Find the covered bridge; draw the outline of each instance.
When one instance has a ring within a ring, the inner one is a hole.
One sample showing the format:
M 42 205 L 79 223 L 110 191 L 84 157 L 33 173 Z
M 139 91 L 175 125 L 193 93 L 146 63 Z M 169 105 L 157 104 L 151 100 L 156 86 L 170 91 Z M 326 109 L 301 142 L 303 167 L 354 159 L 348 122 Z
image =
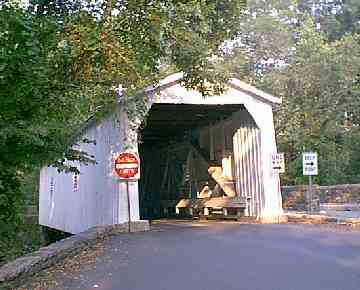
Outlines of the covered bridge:
M 226 215 L 232 214 L 256 217 L 265 222 L 277 222 L 282 214 L 282 207 L 279 178 L 278 174 L 271 171 L 270 156 L 277 152 L 273 119 L 272 105 L 281 103 L 279 99 L 236 79 L 229 80 L 224 93 L 218 96 L 204 97 L 197 91 L 186 89 L 181 83 L 182 74 L 175 74 L 166 78 L 156 87 L 147 88 L 144 92 L 149 110 L 143 120 L 133 120 L 129 118 L 121 101 L 114 112 L 101 121 L 91 121 L 86 125 L 82 136 L 97 142 L 79 144 L 80 149 L 94 155 L 97 163 L 89 165 L 75 164 L 80 169 L 80 174 L 59 172 L 54 167 L 43 167 L 40 176 L 39 224 L 70 233 L 77 233 L 97 225 L 109 225 L 127 222 L 129 213 L 125 182 L 119 180 L 114 170 L 114 160 L 120 152 L 131 151 L 139 154 L 141 162 L 141 179 L 129 182 L 130 200 L 130 214 L 132 222 L 144 219 L 186 215 L 208 215 L 219 210 Z

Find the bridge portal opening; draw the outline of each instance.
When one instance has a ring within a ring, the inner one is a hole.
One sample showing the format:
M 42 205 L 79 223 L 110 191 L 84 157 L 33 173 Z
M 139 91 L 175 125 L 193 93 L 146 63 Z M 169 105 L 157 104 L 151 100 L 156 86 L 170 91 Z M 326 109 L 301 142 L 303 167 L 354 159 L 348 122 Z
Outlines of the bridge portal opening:
M 204 105 L 182 104 L 153 104 L 146 117 L 139 129 L 139 151 L 141 162 L 141 178 L 139 182 L 140 214 L 142 219 L 166 218 L 184 216 L 195 216 L 201 214 L 215 215 L 219 213 L 231 216 L 239 213 L 238 209 L 246 210 L 246 199 L 242 198 L 237 190 L 236 179 L 236 167 L 235 160 L 238 154 L 234 150 L 234 142 L 242 120 L 248 120 L 256 126 L 250 115 L 243 105 Z

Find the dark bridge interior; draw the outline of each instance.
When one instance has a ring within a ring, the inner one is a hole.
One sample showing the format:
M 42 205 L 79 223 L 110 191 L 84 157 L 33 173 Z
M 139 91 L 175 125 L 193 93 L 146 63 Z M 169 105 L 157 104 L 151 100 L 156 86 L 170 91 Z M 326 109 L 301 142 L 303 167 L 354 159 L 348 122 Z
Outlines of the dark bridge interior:
M 141 178 L 139 182 L 140 212 L 142 218 L 152 218 L 167 217 L 175 215 L 175 204 L 182 198 L 196 197 L 196 193 L 199 189 L 196 184 L 189 184 L 188 177 L 190 168 L 187 168 L 187 159 L 189 155 L 189 145 L 199 147 L 200 129 L 204 130 L 205 127 L 228 118 L 234 113 L 240 110 L 246 110 L 243 105 L 220 105 L 154 104 L 148 113 L 147 117 L 140 126 L 139 133 L 139 150 L 141 161 Z M 209 157 L 209 150 L 198 148 L 206 159 Z M 207 175 L 207 170 L 205 170 L 205 178 Z

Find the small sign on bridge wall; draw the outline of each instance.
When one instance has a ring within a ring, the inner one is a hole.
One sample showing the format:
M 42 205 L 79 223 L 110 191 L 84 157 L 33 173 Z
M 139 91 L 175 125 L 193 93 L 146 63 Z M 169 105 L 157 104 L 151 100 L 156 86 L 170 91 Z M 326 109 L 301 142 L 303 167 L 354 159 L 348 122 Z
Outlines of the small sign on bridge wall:
M 72 177 L 73 185 L 73 192 L 75 192 L 79 191 L 79 183 L 80 175 L 78 173 L 74 173 Z
M 275 153 L 271 154 L 271 168 L 273 172 L 278 173 L 285 173 L 285 164 L 284 153 Z

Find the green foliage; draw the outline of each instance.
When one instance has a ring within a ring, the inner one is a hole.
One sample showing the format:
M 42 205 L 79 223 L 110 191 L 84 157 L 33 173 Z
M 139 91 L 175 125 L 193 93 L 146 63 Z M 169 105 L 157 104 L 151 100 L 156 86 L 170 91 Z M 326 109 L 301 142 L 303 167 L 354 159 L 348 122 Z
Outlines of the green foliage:
M 1 189 L 0 193 L 0 234 L 5 234 L 1 232 L 2 230 L 6 230 L 7 226 L 12 222 L 17 220 L 16 210 L 19 206 L 19 200 L 21 199 L 20 182 L 18 177 L 10 169 L 2 168 L 0 175 L 0 189 Z
M 215 72 L 212 62 L 212 58 L 220 53 L 219 46 L 227 39 L 233 37 L 238 29 L 241 9 L 244 1 L 151 1 L 138 0 L 136 1 L 122 1 L 116 5 L 113 1 L 106 1 L 99 11 L 92 7 L 88 12 L 80 11 L 71 17 L 65 24 L 66 38 L 67 43 L 71 48 L 75 60 L 73 69 L 76 77 L 80 82 L 85 82 L 87 87 L 109 87 L 121 84 L 129 92 L 143 88 L 159 80 L 159 71 L 163 65 L 172 64 L 177 70 L 185 72 L 185 83 L 190 87 L 195 87 L 201 90 L 205 94 L 209 93 L 204 85 L 204 80 L 217 83 L 225 77 Z
M 343 151 L 339 154 L 343 155 L 348 156 L 347 165 L 343 173 L 346 177 L 346 183 L 359 183 L 360 177 L 360 156 L 359 152 L 360 144 L 360 131 L 356 130 L 355 132 L 348 132 L 344 134 L 343 139 Z
M 291 49 L 294 44 L 293 25 L 292 23 L 296 16 L 294 12 L 289 7 L 294 4 L 294 1 L 288 0 L 274 0 L 268 1 L 250 0 L 244 13 L 236 40 L 231 51 L 225 58 L 225 64 L 220 64 L 225 66 L 225 70 L 229 70 L 232 76 L 242 79 L 250 83 L 256 82 L 265 73 L 275 68 L 279 63 L 286 62 L 292 53 Z
M 328 36 L 330 40 L 335 40 L 340 38 L 346 34 L 351 33 L 360 33 L 360 2 L 356 0 L 339 0 L 334 3 L 336 14 L 332 8 L 332 13 L 326 13 L 323 18 L 322 24 L 324 30 Z
M 2 235 L 0 239 L 0 266 L 7 261 L 15 259 L 17 257 L 21 256 L 39 249 L 42 245 L 40 230 L 40 226 L 36 224 L 31 224 L 25 223 L 20 221 L 20 222 L 16 224 L 12 223 L 7 225 L 9 227 L 6 232 L 5 229 L 2 229 Z
M 296 168 L 295 172 L 290 169 L 285 179 L 288 183 L 295 183 L 304 182 L 303 178 L 296 178 L 294 174 L 300 175 L 299 167 L 301 152 L 313 150 L 319 152 L 319 160 L 320 174 L 316 182 L 322 184 L 330 184 L 348 182 L 358 182 L 347 175 L 346 169 L 358 170 L 358 168 L 353 168 L 350 163 L 353 158 L 352 154 L 359 155 L 349 147 L 348 138 L 352 139 L 352 134 L 357 134 L 358 128 L 359 104 L 357 79 L 360 65 L 360 51 L 359 40 L 357 36 L 346 36 L 332 43 L 327 42 L 325 34 L 316 31 L 314 23 L 308 18 L 298 31 L 300 39 L 296 46 L 296 51 L 288 65 L 267 75 L 263 81 L 272 90 L 274 94 L 283 98 L 283 103 L 276 113 L 276 125 L 280 143 L 280 149 L 292 153 L 288 160 L 290 166 Z
M 71 64 L 67 51 L 58 45 L 60 36 L 57 32 L 58 25 L 50 18 L 38 18 L 16 7 L 3 7 L 0 11 L 0 233 L 2 248 L 11 244 L 12 240 L 21 241 L 19 236 L 21 224 L 19 216 L 20 209 L 24 204 L 25 197 L 21 189 L 25 173 L 49 161 L 66 158 L 66 145 L 73 131 L 81 121 L 81 115 L 78 120 L 71 116 L 79 114 L 77 108 L 74 104 L 71 94 L 67 92 L 68 74 L 66 70 Z

